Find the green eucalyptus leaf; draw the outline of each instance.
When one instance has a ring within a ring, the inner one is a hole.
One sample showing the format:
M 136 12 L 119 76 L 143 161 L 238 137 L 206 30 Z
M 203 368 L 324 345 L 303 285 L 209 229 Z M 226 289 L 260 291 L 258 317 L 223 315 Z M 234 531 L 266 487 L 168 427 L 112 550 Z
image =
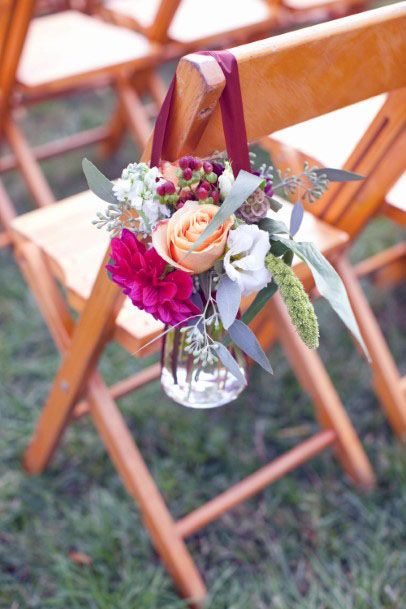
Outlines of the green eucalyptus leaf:
M 358 341 L 369 360 L 369 354 L 367 348 L 363 340 L 343 283 L 338 274 L 329 262 L 313 244 L 309 242 L 298 242 L 281 238 L 277 239 L 290 249 L 309 266 L 320 294 L 326 298 L 336 313 Z
M 285 234 L 289 235 L 289 229 L 283 221 L 276 220 L 271 218 L 264 218 L 258 223 L 259 229 L 266 231 L 271 235 L 276 234 Z
M 247 381 L 237 362 L 232 356 L 226 347 L 221 343 L 215 341 L 216 350 L 216 354 L 227 369 L 242 383 L 246 384 Z
M 334 182 L 340 182 L 357 181 L 364 180 L 365 176 L 360 175 L 346 170 L 331 168 L 317 168 L 312 171 L 318 175 L 325 175 L 329 181 Z
M 90 190 L 101 199 L 112 204 L 117 203 L 117 200 L 113 192 L 113 183 L 100 172 L 93 163 L 92 163 L 85 157 L 82 162 L 82 167 Z
M 234 343 L 252 359 L 257 363 L 265 370 L 270 373 L 273 374 L 272 366 L 252 330 L 241 320 L 235 320 L 228 330 L 229 335 Z
M 206 239 L 212 235 L 214 231 L 230 217 L 260 185 L 262 178 L 241 169 L 228 195 L 220 206 L 218 211 L 210 223 L 199 237 L 194 243 L 190 251 L 194 250 L 202 244 Z
M 221 278 L 216 291 L 216 301 L 219 311 L 221 320 L 225 329 L 228 329 L 234 321 L 237 315 L 240 306 L 241 298 L 241 290 L 237 283 L 237 282 L 231 280 L 227 275 L 223 275 Z
M 257 293 L 253 301 L 245 312 L 242 317 L 243 322 L 248 325 L 256 316 L 259 313 L 269 300 L 276 292 L 278 288 L 277 284 L 272 280 L 270 284 Z

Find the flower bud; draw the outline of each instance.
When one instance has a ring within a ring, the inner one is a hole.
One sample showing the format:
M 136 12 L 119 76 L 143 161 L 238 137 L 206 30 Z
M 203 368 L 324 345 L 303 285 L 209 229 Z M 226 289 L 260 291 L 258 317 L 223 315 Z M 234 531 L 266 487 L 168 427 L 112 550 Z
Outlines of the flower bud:
M 213 170 L 213 165 L 208 161 L 204 161 L 203 164 L 203 169 L 206 174 L 208 174 L 212 172 Z
M 183 170 L 183 178 L 187 181 L 191 180 L 193 176 L 193 173 L 191 168 L 187 167 Z

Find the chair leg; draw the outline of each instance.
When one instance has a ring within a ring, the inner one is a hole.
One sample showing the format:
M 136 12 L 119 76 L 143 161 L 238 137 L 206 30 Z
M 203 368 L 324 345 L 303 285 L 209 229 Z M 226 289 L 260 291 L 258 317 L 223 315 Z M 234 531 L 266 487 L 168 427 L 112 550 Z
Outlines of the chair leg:
M 92 298 L 89 299 L 73 332 L 71 343 L 63 357 L 61 365 L 55 378 L 47 400 L 39 419 L 36 431 L 25 453 L 24 464 L 29 473 L 39 473 L 43 471 L 49 462 L 70 420 L 75 404 L 80 396 L 96 366 L 98 359 L 113 331 L 116 317 L 121 307 L 123 299 L 120 289 L 108 279 L 105 268 L 109 258 L 109 252 L 107 252 L 92 291 Z
M 102 158 L 108 158 L 114 154 L 118 150 L 125 135 L 125 118 L 123 114 L 122 102 L 118 101 L 116 108 L 109 122 L 108 127 L 109 136 L 100 144 L 100 154 Z
M 13 120 L 9 117 L 4 124 L 4 131 L 11 148 L 16 158 L 18 164 L 28 188 L 34 199 L 37 206 L 39 207 L 50 204 L 55 202 L 55 198 L 47 182 L 35 157 L 21 131 Z
M 373 487 L 375 483 L 374 473 L 360 441 L 340 399 L 320 358 L 316 352 L 308 349 L 301 340 L 292 326 L 289 316 L 279 294 L 275 294 L 269 303 L 269 311 L 275 326 L 279 339 L 299 381 L 306 392 L 308 392 L 314 404 L 317 418 L 321 426 L 327 429 L 333 429 L 338 437 L 335 447 L 336 453 L 345 470 L 355 483 L 364 488 L 369 489 Z
M 151 126 L 149 120 L 142 103 L 133 85 L 126 79 L 119 79 L 117 82 L 117 92 L 121 106 L 123 116 L 129 128 L 129 132 L 140 149 L 144 149 L 151 133 Z
M 11 240 L 9 230 L 8 230 L 10 223 L 16 215 L 16 212 L 12 203 L 1 181 L 0 182 L 0 223 L 4 228 L 4 232 L 0 232 L 0 248 L 10 244 Z
M 371 356 L 371 364 L 376 392 L 387 415 L 389 421 L 395 432 L 401 439 L 406 440 L 406 397 L 403 390 L 401 377 L 392 356 L 378 323 L 368 302 L 354 270 L 343 255 L 334 263 L 347 290 L 349 297 L 352 306 L 364 340 Z
M 190 604 L 194 607 L 201 607 L 207 590 L 183 540 L 176 531 L 175 524 L 165 503 L 120 413 L 107 388 L 99 375 L 93 375 L 88 385 L 87 395 L 93 420 L 104 442 L 108 452 L 130 495 L 133 496 L 140 509 L 154 545 L 161 556 L 177 587 L 183 596 L 194 601 Z

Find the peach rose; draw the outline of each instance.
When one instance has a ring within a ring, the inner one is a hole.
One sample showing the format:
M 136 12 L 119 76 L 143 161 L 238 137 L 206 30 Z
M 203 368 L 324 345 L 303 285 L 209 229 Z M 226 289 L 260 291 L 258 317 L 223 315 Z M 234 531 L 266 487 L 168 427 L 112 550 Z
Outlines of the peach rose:
M 220 208 L 212 204 L 200 204 L 195 201 L 187 201 L 183 207 L 174 213 L 170 219 L 159 223 L 152 235 L 152 244 L 161 257 L 173 266 L 189 273 L 197 274 L 208 270 L 223 253 L 225 249 L 228 233 L 233 223 L 231 217 L 215 230 L 213 234 L 194 250 L 190 251 L 192 246 L 204 231 Z

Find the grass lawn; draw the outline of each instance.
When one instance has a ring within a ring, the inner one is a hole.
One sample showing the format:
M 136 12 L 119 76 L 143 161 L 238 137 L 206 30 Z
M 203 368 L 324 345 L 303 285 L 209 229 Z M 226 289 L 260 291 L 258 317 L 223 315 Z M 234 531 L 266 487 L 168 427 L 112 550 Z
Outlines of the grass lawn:
M 9 250 L 0 254 L 0 609 L 172 609 L 184 607 L 148 541 L 136 507 L 126 494 L 89 419 L 78 422 L 71 427 L 46 474 L 31 478 L 21 469 L 20 460 L 60 360 L 45 326 Z M 370 386 L 370 372 L 338 320 L 322 301 L 316 305 L 321 327 L 321 354 L 363 441 L 378 477 L 377 489 L 367 495 L 356 491 L 328 451 L 193 537 L 188 544 L 209 586 L 209 609 L 401 609 L 405 590 L 405 501 L 406 481 L 405 455 L 389 428 Z M 119 402 L 138 444 L 175 516 L 180 516 L 291 447 L 316 429 L 310 401 L 301 391 L 278 346 L 270 354 L 275 373 L 274 378 L 255 369 L 249 390 L 234 404 L 214 412 L 193 412 L 173 404 L 161 394 L 158 381 Z M 40 142 L 57 133 L 74 131 L 101 122 L 113 106 L 110 94 L 102 93 L 46 104 L 30 111 L 30 117 L 21 117 L 32 142 Z M 137 154 L 128 141 L 109 163 L 100 163 L 92 149 L 43 164 L 58 198 L 86 188 L 79 163 L 85 153 L 113 177 Z M 365 287 L 401 369 L 406 368 L 404 303 L 406 294 L 404 286 L 388 292 Z M 373 222 L 356 246 L 355 259 L 399 240 L 400 230 L 384 220 Z M 110 383 L 144 365 L 112 344 L 103 358 L 102 369 Z M 10 174 L 4 181 L 20 211 L 32 205 L 18 174 Z M 73 550 L 90 556 L 90 564 L 80 566 L 68 556 Z

